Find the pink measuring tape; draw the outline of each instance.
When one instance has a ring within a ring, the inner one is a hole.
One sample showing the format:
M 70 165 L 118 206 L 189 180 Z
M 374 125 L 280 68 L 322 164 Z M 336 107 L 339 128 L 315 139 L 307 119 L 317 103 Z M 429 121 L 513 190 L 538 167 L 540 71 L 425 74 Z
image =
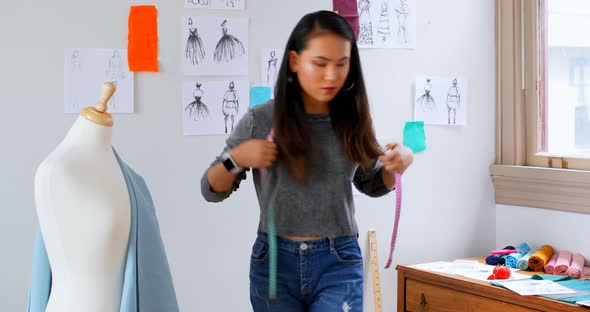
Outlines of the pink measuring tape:
M 260 171 L 261 177 L 261 181 L 264 182 L 266 181 L 268 174 L 268 170 L 265 168 L 261 168 Z M 274 128 L 271 128 L 270 132 L 269 133 L 266 138 L 267 141 L 273 142 L 274 140 Z
M 395 177 L 396 201 L 396 207 L 395 218 L 390 247 L 388 260 L 385 267 L 386 269 L 390 267 L 392 262 L 393 253 L 395 246 L 397 235 L 400 216 L 401 212 L 402 194 L 401 173 L 395 173 Z

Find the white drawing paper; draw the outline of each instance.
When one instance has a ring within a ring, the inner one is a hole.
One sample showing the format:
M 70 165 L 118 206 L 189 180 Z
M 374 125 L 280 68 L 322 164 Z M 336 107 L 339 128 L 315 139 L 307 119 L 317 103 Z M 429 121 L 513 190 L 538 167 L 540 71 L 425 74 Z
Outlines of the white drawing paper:
M 283 49 L 273 48 L 275 49 L 270 49 L 262 49 L 261 58 L 261 85 L 264 86 L 271 87 L 271 98 L 274 98 L 274 92 L 276 81 L 283 57 L 284 53 Z
M 542 280 L 524 279 L 522 280 L 496 281 L 496 282 L 506 288 L 516 292 L 521 295 L 542 295 L 565 294 L 571 294 L 576 293 L 575 291 L 550 280 Z
M 231 133 L 236 126 L 238 122 L 249 109 L 249 80 L 224 80 L 220 81 L 204 80 L 197 80 L 185 81 L 183 84 L 182 106 L 184 135 L 208 135 L 227 134 Z
M 467 81 L 459 77 L 443 77 L 421 76 L 416 78 L 415 91 L 414 114 L 414 120 L 424 121 L 425 124 L 436 125 L 466 125 L 466 110 L 468 103 L 467 93 L 468 87 Z
M 68 48 L 64 50 L 64 113 L 78 113 L 84 108 L 90 106 L 94 107 L 100 98 L 103 83 L 109 81 L 114 83 L 118 87 L 108 103 L 107 111 L 110 113 L 132 113 L 134 110 L 134 74 L 129 71 L 127 60 L 127 49 L 96 49 Z
M 358 0 L 357 3 L 359 18 L 359 27 L 358 44 L 360 48 L 383 48 L 414 49 L 416 44 L 416 0 Z
M 183 0 L 186 8 L 208 9 L 225 10 L 245 10 L 245 0 Z
M 191 16 L 182 18 L 182 63 L 184 75 L 215 76 L 229 76 L 248 75 L 248 17 L 197 16 Z

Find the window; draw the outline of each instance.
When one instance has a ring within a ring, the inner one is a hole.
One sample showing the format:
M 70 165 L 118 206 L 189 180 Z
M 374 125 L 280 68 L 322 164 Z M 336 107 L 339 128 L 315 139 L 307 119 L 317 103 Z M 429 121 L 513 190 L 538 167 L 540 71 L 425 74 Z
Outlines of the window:
M 542 87 L 538 89 L 539 101 L 538 127 L 531 130 L 538 133 L 537 146 L 535 156 L 541 156 L 541 161 L 547 156 L 558 157 L 560 165 L 567 168 L 590 169 L 590 102 L 590 36 L 585 34 L 590 27 L 590 1 L 584 0 L 541 0 L 538 7 L 539 25 L 538 29 L 539 73 L 537 79 Z M 530 157 L 530 163 L 541 165 L 535 157 Z
M 590 36 L 586 34 L 590 26 L 590 0 L 497 0 L 496 15 L 497 69 L 496 164 L 491 167 L 497 203 L 590 213 L 590 138 Z

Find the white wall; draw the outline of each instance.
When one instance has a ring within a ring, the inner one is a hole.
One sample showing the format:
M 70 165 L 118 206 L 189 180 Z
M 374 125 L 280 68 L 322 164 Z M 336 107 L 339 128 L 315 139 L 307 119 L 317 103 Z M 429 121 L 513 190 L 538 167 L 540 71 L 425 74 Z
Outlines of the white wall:
M 590 235 L 590 214 L 583 214 L 536 208 L 502 205 L 497 205 L 496 212 L 496 248 L 502 248 L 508 245 L 516 245 L 526 241 L 529 245 L 539 247 L 546 244 L 551 246 L 558 251 L 565 250 L 575 253 L 580 253 L 585 256 L 587 266 L 590 255 L 590 246 L 587 239 Z
M 488 167 L 494 160 L 494 85 L 495 81 L 494 50 L 494 0 L 456 0 L 450 1 L 418 0 L 417 50 L 364 50 L 361 54 L 378 136 L 400 140 L 404 121 L 411 120 L 415 75 L 426 74 L 437 76 L 460 75 L 469 80 L 468 126 L 453 128 L 427 126 L 428 151 L 416 157 L 414 166 L 404 175 L 404 205 L 394 264 L 429 261 L 485 254 L 495 243 L 495 207 Z M 180 70 L 180 16 L 198 13 L 183 8 L 183 1 L 156 1 L 159 11 L 159 39 L 161 74 L 141 73 L 136 76 L 136 114 L 115 116 L 114 144 L 125 161 L 145 178 L 154 198 L 181 308 L 185 311 L 249 311 L 248 279 L 249 255 L 256 231 L 258 212 L 251 179 L 229 200 L 217 205 L 205 203 L 199 192 L 199 177 L 223 145 L 224 136 L 182 137 L 180 101 L 182 74 Z M 33 197 L 33 177 L 37 165 L 61 141 L 76 116 L 63 114 L 63 47 L 126 47 L 127 1 L 63 1 L 9 1 L 0 9 L 0 96 L 0 140 L 4 145 L 0 154 L 0 245 L 2 249 L 0 260 L 0 311 L 20 311 L 25 307 L 36 221 Z M 294 24 L 306 12 L 332 7 L 329 0 L 248 0 L 246 13 L 229 12 L 236 15 L 250 15 L 250 79 L 253 85 L 259 81 L 258 62 L 259 48 L 282 46 Z M 363 247 L 366 251 L 366 232 L 370 227 L 378 230 L 380 266 L 385 264 L 394 213 L 394 195 L 379 199 L 357 198 L 357 213 Z M 381 270 L 384 310 L 395 310 L 396 271 Z M 365 309 L 371 311 L 373 304 L 369 278 L 367 274 Z

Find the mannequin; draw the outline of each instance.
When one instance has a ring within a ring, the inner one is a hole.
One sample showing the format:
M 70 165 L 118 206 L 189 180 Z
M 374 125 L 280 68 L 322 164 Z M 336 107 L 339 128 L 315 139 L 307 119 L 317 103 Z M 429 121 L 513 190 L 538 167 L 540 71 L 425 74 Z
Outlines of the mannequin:
M 63 140 L 38 167 L 35 177 L 35 201 L 38 218 L 52 272 L 51 291 L 45 312 L 100 312 L 119 311 L 124 279 L 125 264 L 130 233 L 131 206 L 126 181 L 111 147 L 112 117 L 106 111 L 106 104 L 115 90 L 113 83 L 105 83 L 99 103 L 93 108 L 88 107 L 83 110 Z

